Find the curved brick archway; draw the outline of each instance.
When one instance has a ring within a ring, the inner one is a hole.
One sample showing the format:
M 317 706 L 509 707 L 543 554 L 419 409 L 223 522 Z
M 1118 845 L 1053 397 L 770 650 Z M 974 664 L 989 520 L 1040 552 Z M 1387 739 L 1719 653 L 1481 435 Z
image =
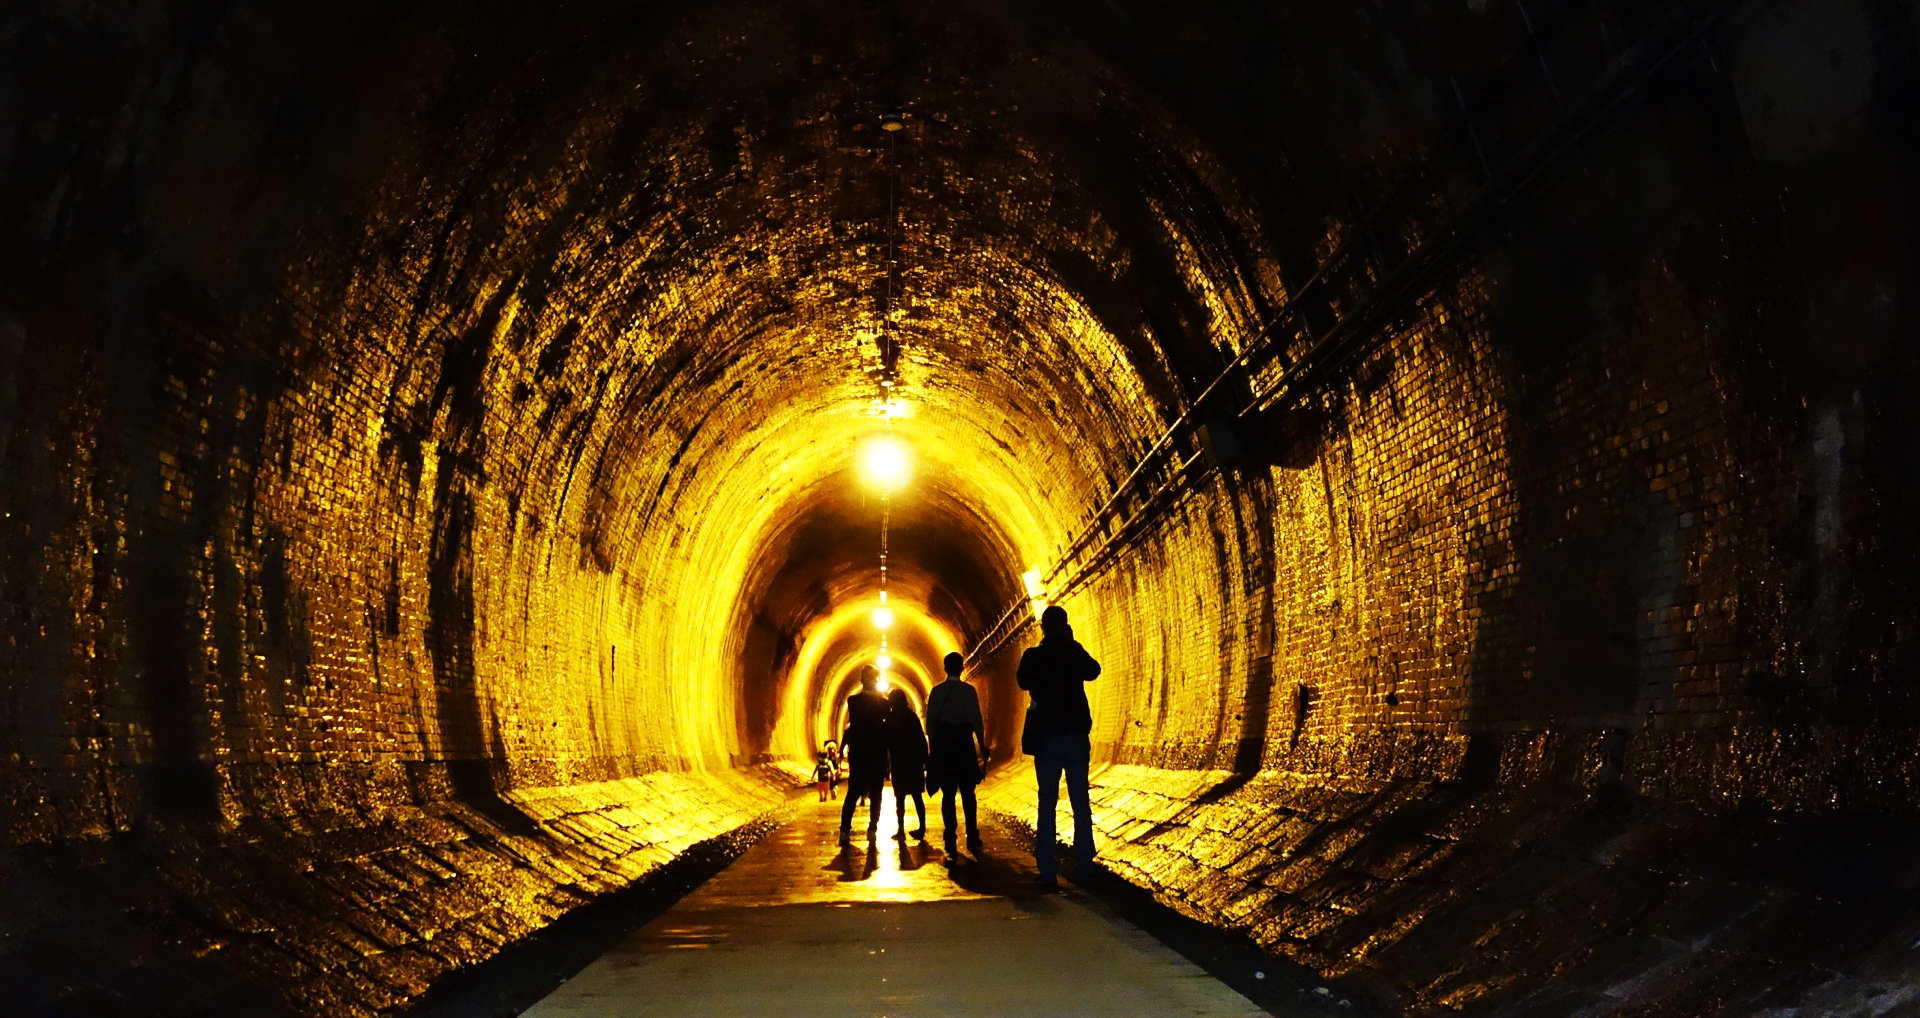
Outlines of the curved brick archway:
M 29 1005 L 116 1013 L 154 996 L 280 1000 L 291 1013 L 372 1013 L 766 812 L 871 643 L 859 620 L 876 583 L 879 500 L 857 477 L 860 442 L 885 429 L 911 445 L 916 477 L 888 505 L 902 647 L 924 683 L 948 640 L 968 650 L 1004 766 L 989 799 L 1024 810 L 1011 660 L 1028 635 L 1030 570 L 1108 665 L 1095 699 L 1102 831 L 1116 872 L 1400 1008 L 1692 1013 L 1864 1007 L 1905 985 L 1915 793 L 1910 415 L 1914 326 L 1915 24 L 1902 3 L 1440 2 L 1407 5 L 613 4 L 558 9 L 154 3 L 133 14 L 54 2 L 0 15 L 0 512 L 0 753 L 4 979 Z

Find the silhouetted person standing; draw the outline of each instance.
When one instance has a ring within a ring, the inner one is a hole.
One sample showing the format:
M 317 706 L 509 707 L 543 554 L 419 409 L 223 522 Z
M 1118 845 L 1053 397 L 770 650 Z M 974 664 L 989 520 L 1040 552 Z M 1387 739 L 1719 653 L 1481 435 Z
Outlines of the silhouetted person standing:
M 868 796 L 869 814 L 868 838 L 871 843 L 877 831 L 881 794 L 888 774 L 886 716 L 888 703 L 875 689 L 879 671 L 872 666 L 864 666 L 861 678 L 861 689 L 848 699 L 848 723 L 840 744 L 849 763 L 848 793 L 844 800 L 840 838 L 842 846 L 850 843 L 851 827 L 856 804 L 861 795 Z
M 1034 757 L 1039 796 L 1035 851 L 1040 886 L 1057 887 L 1055 819 L 1060 779 L 1064 773 L 1073 816 L 1075 877 L 1090 876 L 1094 849 L 1088 785 L 1091 715 L 1084 685 L 1100 675 L 1100 666 L 1074 638 L 1064 609 L 1054 604 L 1045 609 L 1041 616 L 1042 642 L 1024 651 L 1017 673 L 1018 686 L 1032 695 L 1022 736 L 1022 751 Z
M 825 753 L 821 753 L 814 775 L 816 781 L 819 801 L 828 801 L 832 797 L 832 785 L 831 781 L 832 767 Z
M 926 706 L 926 728 L 930 744 L 927 777 L 930 790 L 943 793 L 941 805 L 946 856 L 951 860 L 957 853 L 956 793 L 964 806 L 968 849 L 978 855 L 983 847 L 978 828 L 975 787 L 982 777 L 985 756 L 983 719 L 976 690 L 961 678 L 965 660 L 958 652 L 946 654 L 943 662 L 947 678 L 930 692 Z
M 924 839 L 926 823 L 926 810 L 924 797 L 925 771 L 928 758 L 927 740 L 919 717 L 914 711 L 904 689 L 896 687 L 887 694 L 888 710 L 887 719 L 890 773 L 897 811 L 897 840 L 904 840 L 908 836 L 904 821 L 907 798 L 913 798 L 920 828 L 911 835 L 917 839 Z

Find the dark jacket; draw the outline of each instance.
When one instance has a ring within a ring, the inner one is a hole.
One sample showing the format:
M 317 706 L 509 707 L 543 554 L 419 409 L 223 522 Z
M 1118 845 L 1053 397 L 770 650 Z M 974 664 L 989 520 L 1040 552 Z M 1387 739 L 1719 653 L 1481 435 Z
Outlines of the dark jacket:
M 924 790 L 926 765 L 928 758 L 928 742 L 919 717 L 902 697 L 897 701 L 890 701 L 891 707 L 887 716 L 890 773 L 896 795 L 919 793 Z
M 885 774 L 887 755 L 887 725 L 888 703 L 878 692 L 862 691 L 849 696 L 847 714 L 848 719 L 842 743 L 851 766 L 863 771 L 876 767 L 881 774 Z
M 1034 740 L 1052 735 L 1087 735 L 1093 723 L 1084 685 L 1100 675 L 1100 666 L 1069 633 L 1050 634 L 1038 645 L 1024 651 L 1017 672 L 1018 685 L 1032 697 L 1023 734 L 1023 751 L 1031 753 Z

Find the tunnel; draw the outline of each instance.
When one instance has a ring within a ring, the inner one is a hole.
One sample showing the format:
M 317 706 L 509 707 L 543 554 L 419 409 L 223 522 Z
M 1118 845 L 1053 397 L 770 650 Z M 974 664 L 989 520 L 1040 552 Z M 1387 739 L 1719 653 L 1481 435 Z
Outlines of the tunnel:
M 886 635 L 891 678 L 919 702 L 954 649 L 981 695 L 993 758 L 982 807 L 1030 819 L 1036 801 L 1014 665 L 1054 603 L 1105 667 L 1093 685 L 1093 803 L 1102 863 L 1130 887 L 1394 1014 L 1683 1015 L 1920 1014 L 1919 446 L 1920 10 L 1909 0 L 974 0 L 460 3 L 25 0 L 0 15 L 0 987 L 13 1015 L 401 1015 L 435 987 L 591 906 L 774 824 Z M 865 476 L 862 452 L 882 440 L 904 449 L 912 474 L 894 487 Z

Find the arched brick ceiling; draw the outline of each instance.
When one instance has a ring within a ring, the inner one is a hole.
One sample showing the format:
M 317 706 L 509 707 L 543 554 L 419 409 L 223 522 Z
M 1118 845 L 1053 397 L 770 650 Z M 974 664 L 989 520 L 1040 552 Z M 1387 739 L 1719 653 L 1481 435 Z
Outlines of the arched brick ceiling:
M 1122 9 L 734 4 L 632 12 L 590 3 L 548 14 L 424 15 L 322 25 L 311 63 L 286 68 L 264 149 L 323 182 L 355 184 L 272 273 L 301 306 L 300 354 L 286 374 L 322 420 L 346 421 L 346 435 L 311 436 L 358 479 L 319 512 L 359 516 L 373 500 L 428 506 L 436 549 L 422 562 L 442 616 L 499 614 L 501 599 L 553 606 L 580 570 L 616 577 L 593 611 L 629 613 L 595 639 L 631 643 L 647 678 L 706 690 L 675 709 L 739 714 L 740 730 L 681 730 L 695 756 L 764 749 L 766 692 L 747 694 L 739 660 L 754 618 L 771 627 L 772 660 L 748 666 L 783 676 L 817 606 L 764 562 L 796 520 L 837 520 L 829 547 L 786 551 L 810 571 L 851 583 L 877 552 L 876 507 L 848 473 L 860 438 L 878 430 L 883 380 L 908 414 L 891 425 L 915 450 L 918 477 L 896 501 L 900 533 L 921 536 L 893 559 L 900 584 L 926 592 L 952 631 L 977 636 L 1019 595 L 1018 573 L 1051 557 L 1283 295 L 1271 231 L 1288 216 L 1289 139 L 1264 127 L 1285 81 L 1260 53 L 1219 51 L 1237 17 L 1175 19 L 1193 37 L 1145 50 Z M 445 576 L 472 568 L 475 606 Z M 881 131 L 882 114 L 898 110 L 903 130 Z
M 1913 844 L 1912 412 L 1920 72 L 1910 4 L 1627 0 L 760 2 L 45 1 L 0 12 L 0 823 L 9 847 L 0 974 L 85 1014 L 122 1002 L 284 999 L 287 1013 L 384 1013 L 586 901 L 742 830 L 778 803 L 777 769 L 837 727 L 837 703 L 873 652 L 880 505 L 855 468 L 860 443 L 885 430 L 911 445 L 916 476 L 890 503 L 900 674 L 917 693 L 953 644 L 975 657 L 1000 775 L 1019 775 L 1013 629 L 1035 567 L 1107 666 L 1093 700 L 1104 857 L 1124 876 L 1334 978 L 1363 978 L 1407 1011 L 1615 1005 L 1678 1013 L 1798 1005 L 1908 986 L 1914 909 L 1896 871 Z M 1025 781 L 1000 780 L 990 805 L 1024 811 Z M 1219 434 L 1258 447 L 1214 470 Z

